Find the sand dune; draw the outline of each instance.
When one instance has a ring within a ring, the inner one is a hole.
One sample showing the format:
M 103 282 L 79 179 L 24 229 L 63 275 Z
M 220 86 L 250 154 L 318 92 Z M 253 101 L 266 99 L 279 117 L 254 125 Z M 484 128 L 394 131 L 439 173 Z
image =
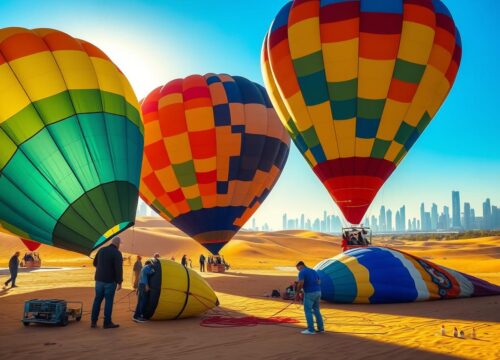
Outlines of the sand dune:
M 293 231 L 260 232 L 240 231 L 235 237 L 221 252 L 229 263 L 236 269 L 273 269 L 277 266 L 293 266 L 299 260 L 303 260 L 312 265 L 324 259 L 337 255 L 340 251 L 340 237 L 310 231 L 292 230 Z M 448 267 L 480 277 L 500 285 L 500 237 L 490 237 L 474 239 L 413 241 L 374 237 L 374 245 L 394 247 Z M 163 219 L 156 217 L 142 217 L 137 219 L 135 227 L 120 235 L 124 241 L 122 251 L 127 254 L 137 254 L 151 256 L 158 251 L 163 257 L 179 259 L 186 253 L 195 264 L 200 254 L 207 253 L 203 247 Z M 47 264 L 59 264 L 63 265 L 74 264 L 90 264 L 90 259 L 81 255 L 42 245 L 40 252 Z M 24 251 L 22 243 L 16 238 L 0 234 L 0 266 L 5 266 L 11 254 L 16 250 Z

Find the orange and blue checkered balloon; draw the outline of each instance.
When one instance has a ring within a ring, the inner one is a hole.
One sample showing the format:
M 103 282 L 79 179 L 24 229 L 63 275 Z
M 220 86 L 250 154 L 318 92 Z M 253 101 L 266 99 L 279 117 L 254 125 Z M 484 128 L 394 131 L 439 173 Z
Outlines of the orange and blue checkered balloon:
M 140 193 L 144 201 L 162 216 L 215 254 L 226 244 L 254 213 L 270 192 L 279 177 L 288 157 L 290 138 L 280 122 L 264 88 L 242 77 L 219 74 L 205 74 L 174 80 L 152 91 L 142 102 L 142 111 L 145 130 L 145 146 Z
M 283 7 L 274 20 L 264 42 L 262 54 L 262 68 L 264 79 L 272 101 L 294 142 L 350 223 L 359 224 L 378 191 L 423 132 L 446 98 L 454 82 L 461 60 L 461 43 L 460 36 L 450 13 L 441 0 L 293 0 Z

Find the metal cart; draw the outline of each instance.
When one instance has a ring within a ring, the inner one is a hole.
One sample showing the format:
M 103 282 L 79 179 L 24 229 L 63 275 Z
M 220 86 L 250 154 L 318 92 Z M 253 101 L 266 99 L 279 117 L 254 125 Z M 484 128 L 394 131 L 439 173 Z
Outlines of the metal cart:
M 80 321 L 83 313 L 83 302 L 69 301 L 54 299 L 31 299 L 33 300 L 26 301 L 24 307 L 24 312 L 22 321 L 25 326 L 27 326 L 31 323 L 37 323 L 54 325 L 65 326 L 68 324 L 69 320 L 73 320 Z

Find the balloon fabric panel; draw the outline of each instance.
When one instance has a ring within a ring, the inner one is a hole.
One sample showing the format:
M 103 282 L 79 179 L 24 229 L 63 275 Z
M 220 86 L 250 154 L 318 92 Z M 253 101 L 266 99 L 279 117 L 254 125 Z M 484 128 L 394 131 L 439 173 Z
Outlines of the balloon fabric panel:
M 416 141 L 436 113 L 451 89 L 459 67 L 461 55 L 460 37 L 450 13 L 440 0 L 400 0 L 375 2 L 370 0 L 342 1 L 322 0 L 302 1 L 294 0 L 285 5 L 275 18 L 265 39 L 262 52 L 262 69 L 265 82 L 275 107 L 285 109 L 277 113 L 297 146 L 338 205 L 349 222 L 358 224 L 380 188 Z
M 382 247 L 369 247 L 349 250 L 334 257 L 323 261 L 315 266 L 321 279 L 322 298 L 327 301 L 339 303 L 395 303 L 447 299 L 462 297 L 496 295 L 500 294 L 500 287 L 469 275 L 447 268 L 398 250 Z
M 247 221 L 265 199 L 276 182 L 287 159 L 289 148 L 289 137 L 280 123 L 264 88 L 242 77 L 225 75 L 205 74 L 174 80 L 150 93 L 143 101 L 142 106 L 146 138 L 145 152 L 141 186 L 141 197 L 157 212 L 213 252 L 217 253 Z
M 0 224 L 11 232 L 39 242 L 87 254 L 118 232 L 133 224 L 137 202 L 143 143 L 143 128 L 137 100 L 128 80 L 104 53 L 91 44 L 55 30 L 37 29 L 7 28 L 0 30 L 0 141 Z

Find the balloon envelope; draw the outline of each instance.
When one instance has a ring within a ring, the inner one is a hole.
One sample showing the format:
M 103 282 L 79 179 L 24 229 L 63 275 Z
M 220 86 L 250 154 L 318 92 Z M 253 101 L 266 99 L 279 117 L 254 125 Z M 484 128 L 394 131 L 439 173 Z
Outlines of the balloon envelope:
M 469 275 L 443 267 L 428 261 L 394 249 L 378 247 L 365 247 L 346 251 L 331 259 L 326 260 L 316 265 L 315 269 L 319 274 L 321 282 L 322 299 L 332 302 L 341 303 L 396 303 L 479 296 L 500 295 L 500 287 Z
M 448 10 L 440 0 L 390 1 L 355 0 L 347 1 L 294 0 L 284 6 L 276 17 L 265 39 L 262 54 L 262 71 L 268 91 L 281 119 L 295 143 L 350 223 L 358 224 L 380 188 L 413 145 L 437 112 L 452 87 L 461 60 L 461 43 L 458 31 Z
M 144 317 L 148 319 L 157 320 L 171 320 L 196 316 L 201 314 L 219 305 L 218 299 L 214 291 L 204 278 L 195 271 L 187 268 L 173 261 L 163 260 L 158 260 L 153 262 L 154 273 L 150 277 L 149 282 L 150 286 L 150 290 L 144 310 Z
M 25 238 L 85 254 L 89 253 L 115 234 L 133 224 L 136 211 L 143 145 L 143 129 L 137 99 L 127 79 L 103 52 L 90 43 L 72 37 L 56 30 L 42 29 L 4 28 L 0 32 L 0 224 L 11 232 Z
M 42 244 L 37 242 L 21 238 L 21 240 L 26 247 L 29 251 L 36 251 Z
M 242 77 L 225 75 L 205 74 L 174 80 L 152 91 L 141 103 L 145 127 L 145 148 L 140 192 L 143 200 L 163 217 L 192 237 L 213 253 L 217 253 L 245 223 L 265 199 L 279 177 L 287 159 L 290 139 L 280 122 L 263 87 Z

